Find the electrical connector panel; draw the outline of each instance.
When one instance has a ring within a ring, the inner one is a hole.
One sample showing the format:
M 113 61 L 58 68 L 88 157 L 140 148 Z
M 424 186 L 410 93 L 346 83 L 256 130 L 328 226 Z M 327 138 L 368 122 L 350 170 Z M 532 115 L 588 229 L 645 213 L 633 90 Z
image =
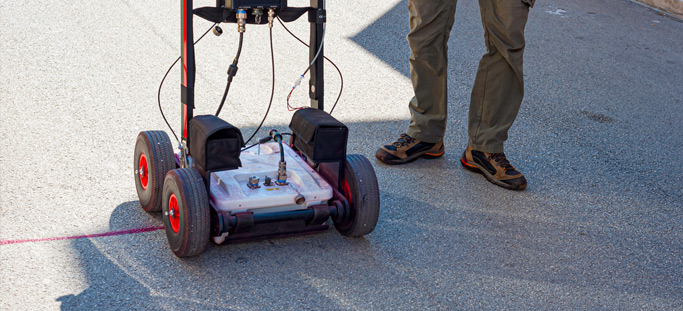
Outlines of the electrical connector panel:
M 287 0 L 216 0 L 216 7 L 224 7 L 230 9 L 238 9 L 261 8 L 277 8 L 282 9 L 287 7 Z

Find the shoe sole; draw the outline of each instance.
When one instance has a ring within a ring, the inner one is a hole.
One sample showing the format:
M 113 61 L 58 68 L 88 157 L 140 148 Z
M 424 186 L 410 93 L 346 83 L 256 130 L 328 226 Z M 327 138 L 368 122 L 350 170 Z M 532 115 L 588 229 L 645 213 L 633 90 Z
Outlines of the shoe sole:
M 437 153 L 426 153 L 421 156 L 422 158 L 429 159 L 435 159 L 441 157 L 445 154 L 445 150 L 441 150 L 441 152 Z
M 427 152 L 423 154 L 416 154 L 412 156 L 405 159 L 389 160 L 383 160 L 379 158 L 376 156 L 377 159 L 383 163 L 391 165 L 397 165 L 410 163 L 420 158 L 429 159 L 434 159 L 442 157 L 445 153 L 445 149 L 442 149 L 441 151 L 437 153 L 433 153 Z
M 462 166 L 467 169 L 473 172 L 482 174 L 489 181 L 494 184 L 509 190 L 522 190 L 526 189 L 526 184 L 518 188 L 516 188 L 499 180 L 495 178 L 485 169 L 475 162 L 474 164 L 468 163 L 463 153 L 463 156 L 460 160 Z

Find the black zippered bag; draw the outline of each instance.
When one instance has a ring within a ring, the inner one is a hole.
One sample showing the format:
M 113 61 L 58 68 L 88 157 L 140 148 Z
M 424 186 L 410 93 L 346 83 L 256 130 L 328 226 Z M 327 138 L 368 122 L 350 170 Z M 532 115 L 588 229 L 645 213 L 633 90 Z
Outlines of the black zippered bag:
M 300 151 L 310 160 L 317 163 L 343 161 L 346 156 L 346 150 L 348 135 L 348 128 L 323 110 L 312 108 L 306 108 L 295 111 L 289 126 L 292 131 L 293 137 L 293 145 Z
M 235 169 L 241 166 L 241 162 L 239 158 L 244 143 L 242 135 L 240 130 L 227 122 L 213 115 L 201 115 L 192 118 L 189 125 L 190 133 L 190 143 L 189 150 L 196 164 L 206 171 L 215 171 Z

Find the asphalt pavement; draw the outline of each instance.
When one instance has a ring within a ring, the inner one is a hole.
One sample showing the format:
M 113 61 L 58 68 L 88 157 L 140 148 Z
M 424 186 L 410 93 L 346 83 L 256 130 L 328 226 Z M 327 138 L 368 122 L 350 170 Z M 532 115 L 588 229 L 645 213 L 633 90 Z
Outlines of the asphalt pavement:
M 412 95 L 408 63 L 408 1 L 329 1 L 325 53 L 343 71 L 343 93 L 333 115 L 350 127 L 349 151 L 371 158 L 380 185 L 381 215 L 375 231 L 362 238 L 345 238 L 332 229 L 319 235 L 218 246 L 211 244 L 202 256 L 178 260 L 169 249 L 163 230 L 96 237 L 91 235 L 163 226 L 160 215 L 147 214 L 139 207 L 133 177 L 133 147 L 140 130 L 168 130 L 157 109 L 157 92 L 161 78 L 179 54 L 179 6 L 178 1 L 4 1 L 0 2 L 0 255 L 0 310 L 449 310 L 683 310 L 683 103 L 683 22 L 628 0 L 538 0 L 527 22 L 525 59 L 526 93 L 518 119 L 511 130 L 505 154 L 526 176 L 530 186 L 523 192 L 507 191 L 460 167 L 459 158 L 466 145 L 466 121 L 469 98 L 479 58 L 485 51 L 478 5 L 474 0 L 460 0 L 449 45 L 449 110 L 445 157 L 390 168 L 372 158 L 377 146 L 394 141 L 409 123 L 408 102 Z M 262 119 L 270 97 L 271 74 L 267 27 L 248 25 L 239 69 L 221 116 L 250 135 Z M 228 65 L 236 53 L 236 25 L 223 25 L 224 36 L 207 35 L 197 46 L 197 114 L 214 113 L 222 94 Z M 277 25 L 273 28 L 275 57 L 275 101 L 259 137 L 271 128 L 286 130 L 292 114 L 284 103 L 293 81 L 307 66 L 308 50 Z M 173 69 L 160 93 L 163 107 L 176 132 L 180 123 L 179 68 Z M 342 85 L 333 66 L 326 65 L 326 106 L 329 111 Z M 287 25 L 302 38 L 308 38 L 308 24 L 304 19 Z M 306 92 L 298 88 L 291 97 L 294 106 L 308 105 Z M 195 36 L 212 25 L 196 17 Z M 305 6 L 308 0 L 289 0 L 291 6 Z M 216 4 L 209 0 L 196 2 L 195 7 Z

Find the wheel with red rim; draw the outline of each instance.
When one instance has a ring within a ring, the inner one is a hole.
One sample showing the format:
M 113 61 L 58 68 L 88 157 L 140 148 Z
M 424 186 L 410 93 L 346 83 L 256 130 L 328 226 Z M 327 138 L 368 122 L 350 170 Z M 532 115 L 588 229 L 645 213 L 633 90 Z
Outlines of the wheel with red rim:
M 210 210 L 208 196 L 203 179 L 197 169 L 191 168 L 182 168 L 169 171 L 164 181 L 162 205 L 164 225 L 170 248 L 177 257 L 187 257 L 201 254 L 206 248 L 210 238 Z
M 135 184 L 140 204 L 145 211 L 152 212 L 156 212 L 161 211 L 161 202 L 162 198 L 161 194 L 164 178 L 167 172 L 175 168 L 175 159 L 173 153 L 173 149 L 168 135 L 162 131 L 145 131 L 139 133 L 136 142 L 134 156 Z
M 335 227 L 342 235 L 349 236 L 362 236 L 368 234 L 373 231 L 378 221 L 380 201 L 378 184 L 374 170 L 369 160 L 364 156 L 355 154 L 347 155 L 340 187 L 343 195 L 349 203 L 350 211 L 350 215 L 344 219 L 334 221 Z

